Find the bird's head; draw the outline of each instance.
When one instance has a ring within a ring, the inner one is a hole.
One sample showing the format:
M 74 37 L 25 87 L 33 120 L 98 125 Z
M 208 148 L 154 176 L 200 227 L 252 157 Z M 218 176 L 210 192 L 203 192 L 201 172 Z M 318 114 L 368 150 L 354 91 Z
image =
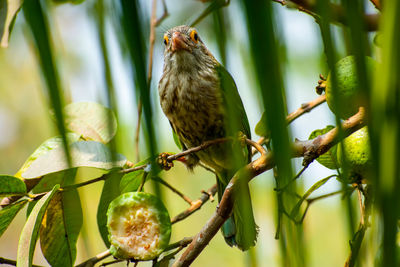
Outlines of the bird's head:
M 185 25 L 172 28 L 165 33 L 163 42 L 165 46 L 164 51 L 164 64 L 168 65 L 172 64 L 176 66 L 180 69 L 189 69 L 195 67 L 211 67 L 218 64 L 201 39 L 196 29 Z

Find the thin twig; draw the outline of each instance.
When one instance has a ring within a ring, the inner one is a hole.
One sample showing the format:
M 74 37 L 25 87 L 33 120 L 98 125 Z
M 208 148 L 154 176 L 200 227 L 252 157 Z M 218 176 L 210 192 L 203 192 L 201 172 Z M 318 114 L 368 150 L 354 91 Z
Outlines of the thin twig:
M 180 247 L 184 247 L 191 243 L 193 239 L 193 237 L 186 237 L 181 240 L 174 243 L 168 245 L 164 251 L 166 251 L 174 249 Z
M 98 254 L 95 256 L 87 260 L 76 266 L 77 267 L 91 267 L 95 266 L 95 264 L 104 259 L 112 255 L 111 254 L 109 251 L 110 250 L 107 250 L 103 252 Z
M 14 260 L 8 259 L 1 257 L 0 258 L 0 264 L 5 264 L 13 266 L 16 266 L 17 262 Z M 32 267 L 44 267 L 42 266 L 36 265 L 32 265 Z
M 157 0 L 153 0 L 152 3 L 152 11 L 150 21 L 150 27 L 149 46 L 149 57 L 148 76 L 148 84 L 150 84 L 152 79 L 153 61 L 154 48 L 155 40 L 155 31 L 157 20 L 156 16 L 157 6 Z
M 117 259 L 109 262 L 106 262 L 101 264 L 100 267 L 104 267 L 106 266 L 115 264 L 121 262 L 125 261 L 127 260 Z M 129 264 L 129 261 L 128 262 Z
M 161 17 L 156 21 L 155 26 L 157 27 L 161 24 L 163 20 L 167 18 L 169 15 L 167 8 L 167 6 L 165 0 L 162 0 L 163 9 L 163 13 Z
M 287 114 L 286 120 L 287 124 L 289 124 L 304 114 L 310 112 L 310 111 L 326 101 L 326 95 L 322 95 L 307 103 L 302 104 L 298 109 L 288 115 Z M 266 137 L 261 137 L 257 142 L 259 145 L 263 145 L 266 141 Z M 256 149 L 253 149 L 252 154 L 254 155 L 257 151 Z
M 223 1 L 219 0 L 220 1 L 212 1 L 203 11 L 203 12 L 189 25 L 193 27 L 200 22 L 206 17 L 214 11 L 225 6 L 227 6 L 230 4 L 230 0 Z
M 299 108 L 295 111 L 289 114 L 286 118 L 287 123 L 289 124 L 299 117 L 305 113 L 309 112 L 313 109 L 326 101 L 326 95 L 324 94 L 311 101 L 307 103 L 302 104 L 300 108 Z
M 146 181 L 147 175 L 148 177 L 148 172 L 144 172 L 142 178 L 141 182 L 137 190 L 137 192 L 141 192 L 143 189 L 144 185 Z
M 376 8 L 379 10 L 381 10 L 381 5 L 380 0 L 370 0 L 373 4 L 375 7 Z
M 299 178 L 306 169 L 307 169 L 308 165 L 306 166 L 305 166 L 296 174 L 293 179 L 286 184 L 286 185 L 281 188 L 276 188 L 273 190 L 278 191 L 283 191 L 288 188 L 291 184 Z
M 271 0 L 274 2 L 281 4 L 283 6 L 285 6 L 287 4 L 285 0 Z
M 216 194 L 217 190 L 217 185 L 215 184 L 210 188 L 206 191 L 203 191 L 201 197 L 195 201 L 194 200 L 195 205 L 193 205 L 176 216 L 171 220 L 172 224 L 176 223 L 184 219 L 196 211 L 200 209 L 202 205 L 203 205 L 212 197 Z
M 265 155 L 267 152 L 264 147 L 257 142 L 251 140 L 246 138 L 245 142 L 255 148 L 261 155 Z
M 231 180 L 226 188 L 216 211 L 195 237 L 192 242 L 175 263 L 173 266 L 189 266 L 198 256 L 230 216 L 233 208 L 233 194 L 239 179 L 243 181 L 249 181 L 258 175 L 274 167 L 275 163 L 272 153 L 268 152 L 239 170 Z M 364 116 L 364 110 L 360 109 L 358 113 L 342 123 L 342 129 L 345 135 L 339 136 L 338 126 L 325 134 L 317 137 L 311 140 L 294 142 L 293 147 L 292 157 L 306 157 L 311 161 L 324 153 L 343 138 L 351 134 L 365 125 Z
M 198 165 L 206 170 L 215 174 L 217 173 L 211 168 L 200 162 Z
M 102 176 L 86 181 L 81 183 L 64 186 L 63 188 L 60 188 L 60 191 L 65 191 L 78 188 L 84 186 L 101 181 L 105 180 L 109 177 L 110 177 L 111 172 L 109 173 L 103 174 Z
M 364 204 L 361 204 L 361 213 L 362 215 L 360 219 L 360 223 L 358 229 L 351 240 L 350 241 L 350 254 L 346 261 L 344 265 L 346 267 L 351 267 L 355 266 L 357 257 L 366 231 L 369 225 L 369 219 L 372 202 L 370 189 L 367 187 L 366 191 L 367 191 L 364 195 Z M 359 196 L 361 197 L 361 191 L 358 187 L 358 190 L 360 194 Z
M 142 165 L 126 169 L 123 169 L 118 172 L 125 174 L 139 170 L 144 169 L 149 166 L 147 165 L 149 164 L 144 164 Z
M 297 220 L 290 214 L 285 211 L 284 212 L 285 215 L 295 223 L 298 224 L 302 224 L 309 209 L 312 203 L 313 203 L 316 201 L 330 197 L 341 193 L 345 193 L 354 191 L 355 188 L 347 188 L 344 190 L 339 190 L 326 194 L 318 196 L 313 198 L 309 198 L 305 199 L 306 203 L 306 207 L 301 218 L 298 220 Z
M 291 0 L 289 1 L 297 5 L 299 10 L 308 14 L 312 14 L 313 16 L 318 15 L 318 1 L 300 0 Z M 337 4 L 330 3 L 329 6 L 332 16 L 331 16 L 333 21 L 341 23 L 345 25 L 347 24 L 347 19 L 343 7 Z M 364 23 L 367 31 L 377 31 L 378 29 L 380 14 L 364 14 Z M 286 5 L 280 1 L 272 0 L 272 1 L 280 3 L 282 5 Z
M 147 167 L 146 163 L 145 165 L 141 165 L 139 166 L 126 169 L 122 169 L 118 171 L 104 174 L 101 176 L 84 182 L 76 184 L 65 186 L 59 190 L 63 191 L 68 190 L 75 189 L 79 187 L 85 186 L 90 184 L 108 179 L 111 175 L 112 174 L 118 173 L 125 174 L 139 170 L 143 169 Z
M 159 177 L 154 177 L 151 179 L 153 179 L 158 182 L 170 189 L 170 190 L 176 194 L 180 197 L 190 205 L 194 204 L 192 200 L 177 189 L 161 178 Z
M 204 143 L 196 147 L 193 147 L 184 151 L 168 156 L 167 160 L 171 162 L 187 155 L 203 150 L 213 145 L 226 142 L 232 139 L 230 138 L 218 138 L 220 139 L 216 139 L 204 142 Z
M 344 190 L 339 190 L 326 194 L 312 198 L 307 199 L 306 201 L 311 204 L 312 203 L 319 200 L 336 195 L 340 193 L 344 193 L 351 192 L 355 189 L 353 188 L 348 188 Z

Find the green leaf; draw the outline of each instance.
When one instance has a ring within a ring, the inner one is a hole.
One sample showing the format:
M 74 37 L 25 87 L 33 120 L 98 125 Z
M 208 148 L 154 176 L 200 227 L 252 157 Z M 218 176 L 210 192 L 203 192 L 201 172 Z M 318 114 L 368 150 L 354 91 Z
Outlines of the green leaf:
M 97 141 L 106 144 L 115 136 L 117 128 L 117 124 L 115 116 L 111 110 L 97 103 L 91 102 L 78 102 L 67 105 L 64 109 L 65 117 L 65 122 L 67 130 L 74 132 L 82 136 L 86 139 Z M 110 124 L 111 129 L 107 128 Z
M 18 13 L 22 6 L 23 0 L 0 0 L 0 46 L 4 48 L 8 47 L 9 39 L 16 17 Z
M 70 169 L 63 171 L 59 172 L 50 174 L 43 176 L 35 187 L 33 187 L 32 192 L 33 194 L 37 194 L 50 191 L 55 185 L 60 184 L 62 187 L 65 183 L 64 180 L 69 180 L 66 178 L 71 177 L 76 175 L 76 168 L 72 168 L 74 169 Z M 36 205 L 37 201 L 30 201 L 28 205 L 27 211 L 27 215 L 28 217 L 30 213 L 35 205 Z
M 99 231 L 102 238 L 107 248 L 111 247 L 108 239 L 107 218 L 106 214 L 109 206 L 110 202 L 121 194 L 120 187 L 120 181 L 123 174 L 118 173 L 109 175 L 111 176 L 105 180 L 97 211 L 97 222 Z
M 51 266 L 72 266 L 76 257 L 76 244 L 79 232 L 83 223 L 82 214 L 82 210 L 79 195 L 77 189 L 73 189 L 57 193 L 51 201 L 45 215 L 40 232 L 40 236 L 41 248 L 44 256 Z M 73 184 L 77 173 L 77 168 L 61 172 L 44 176 L 38 184 L 32 191 L 35 193 L 45 192 L 49 190 L 53 185 L 58 183 L 62 186 Z M 28 207 L 30 209 L 31 202 Z
M 20 169 L 15 175 L 17 177 L 22 178 L 21 174 L 25 172 L 32 163 L 40 156 L 42 156 L 51 150 L 56 149 L 54 148 L 62 147 L 63 145 L 62 137 L 61 136 L 58 136 L 48 139 L 39 146 L 26 161 Z M 79 140 L 80 136 L 76 134 L 70 133 L 68 133 L 67 136 L 69 143 L 72 143 Z
M 3 234 L 16 215 L 25 205 L 25 204 L 29 201 L 25 199 L 20 201 L 19 201 L 5 207 L 0 210 L 0 236 Z
M 144 170 L 137 170 L 139 171 L 132 172 L 124 175 L 121 180 L 120 185 L 121 194 L 122 193 L 131 192 L 136 191 L 139 187 L 142 180 L 143 174 L 144 174 Z
M 40 230 L 40 239 L 41 249 L 45 258 L 51 266 L 73 266 L 76 256 L 76 244 L 83 220 L 82 217 L 82 210 L 79 195 L 77 189 L 56 193 L 50 202 L 42 223 Z
M 142 180 L 142 177 L 145 171 L 141 168 L 140 170 L 128 173 L 123 176 L 120 183 L 120 188 L 121 194 L 123 193 L 136 191 L 139 187 Z M 150 164 L 152 158 L 148 158 L 142 161 L 141 161 L 134 165 L 134 167 L 140 166 L 146 164 Z M 158 173 L 154 173 L 155 176 Z
M 4 175 L 0 175 L 0 197 L 4 196 L 17 195 L 22 195 L 26 193 L 26 186 L 24 182 L 20 179 L 13 176 Z
M 259 136 L 265 137 L 270 135 L 270 131 L 269 131 L 267 126 L 266 123 L 266 115 L 264 111 L 260 120 L 256 125 L 255 129 L 255 133 Z
M 317 158 L 317 161 L 322 165 L 330 169 L 334 169 L 335 170 L 339 168 L 340 166 L 337 159 L 337 145 L 336 145 L 331 148 L 325 153 Z M 310 134 L 309 139 L 310 140 L 315 138 L 328 132 L 334 128 L 336 128 L 330 124 L 323 129 L 319 129 L 315 130 Z
M 58 147 L 39 157 L 30 165 L 22 175 L 25 178 L 34 178 L 68 169 L 71 167 L 90 167 L 108 170 L 118 167 L 123 167 L 126 162 L 126 158 L 122 155 L 116 153 L 116 161 L 112 161 L 112 153 L 108 147 L 101 143 L 93 141 L 81 141 L 71 144 L 69 148 L 72 160 L 72 166 L 69 166 L 66 160 L 64 151 L 62 147 Z
M 291 217 L 294 218 L 296 217 L 299 211 L 302 204 L 312 193 L 323 185 L 330 179 L 334 176 L 329 176 L 317 182 L 308 190 L 307 191 L 296 204 L 292 210 L 290 214 Z
M 37 239 L 42 220 L 48 205 L 50 201 L 59 188 L 59 185 L 55 185 L 53 189 L 41 198 L 33 209 L 24 226 L 21 233 L 18 245 L 17 254 L 17 267 L 21 267 L 32 266 L 32 260 Z

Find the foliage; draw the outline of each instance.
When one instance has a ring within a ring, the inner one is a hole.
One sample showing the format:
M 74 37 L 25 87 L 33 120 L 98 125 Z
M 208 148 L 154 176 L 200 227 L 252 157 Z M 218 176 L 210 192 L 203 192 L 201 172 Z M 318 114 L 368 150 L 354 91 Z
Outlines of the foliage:
M 195 261 L 232 212 L 233 202 L 240 198 L 240 192 L 235 191 L 240 183 L 246 183 L 263 172 L 273 169 L 275 180 L 275 193 L 276 237 L 279 241 L 282 266 L 308 266 L 308 245 L 303 223 L 311 204 L 316 201 L 340 194 L 346 202 L 344 208 L 349 227 L 349 254 L 344 266 L 353 266 L 362 264 L 362 256 L 377 254 L 378 247 L 362 245 L 372 243 L 366 236 L 371 232 L 379 236 L 381 251 L 375 260 L 378 266 L 398 266 L 399 261 L 397 240 L 400 196 L 400 170 L 398 166 L 400 131 L 400 75 L 400 32 L 395 26 L 400 14 L 400 1 L 386 1 L 382 10 L 380 0 L 371 0 L 377 10 L 375 14 L 366 14 L 365 6 L 369 1 L 353 0 L 311 2 L 299 0 L 248 1 L 242 0 L 240 12 L 246 25 L 247 35 L 242 37 L 248 41 L 249 85 L 258 96 L 263 112 L 254 131 L 262 137 L 256 142 L 245 138 L 240 140 L 254 149 L 253 161 L 239 170 L 232 178 L 220 201 L 217 209 L 202 229 L 191 229 L 196 235 L 168 245 L 171 226 L 169 220 L 161 227 L 168 227 L 168 237 L 156 254 L 149 257 L 129 259 L 134 262 L 152 260 L 154 266 L 166 266 L 186 247 L 186 251 L 175 260 L 175 266 L 184 266 Z M 16 262 L 0 258 L 0 263 L 13 263 L 18 266 L 31 266 L 38 237 L 42 253 L 51 266 L 74 266 L 77 255 L 77 243 L 84 220 L 80 195 L 91 184 L 103 181 L 103 188 L 97 206 L 97 227 L 107 249 L 113 250 L 109 238 L 110 221 L 107 227 L 107 211 L 111 203 L 125 194 L 132 195 L 148 194 L 146 184 L 151 184 L 156 204 L 170 209 L 174 204 L 166 202 L 161 184 L 188 203 L 189 207 L 170 220 L 172 225 L 190 216 L 216 194 L 216 186 L 212 187 L 195 201 L 159 177 L 177 161 L 187 163 L 186 156 L 225 142 L 236 142 L 230 138 L 212 140 L 177 154 L 159 152 L 159 132 L 163 131 L 155 121 L 155 114 L 151 99 L 153 57 L 156 28 L 168 14 L 166 2 L 162 1 L 164 14 L 157 20 L 156 0 L 152 2 L 153 9 L 149 25 L 142 13 L 142 3 L 135 0 L 121 0 L 110 3 L 100 0 L 90 6 L 90 14 L 97 31 L 106 90 L 106 106 L 92 102 L 73 102 L 63 106 L 68 98 L 61 80 L 54 30 L 51 24 L 51 16 L 55 2 L 62 9 L 66 1 L 78 5 L 82 0 L 26 1 L 0 0 L 0 35 L 2 48 L 8 46 L 15 20 L 21 7 L 30 36 L 44 83 L 44 90 L 57 132 L 55 136 L 47 139 L 33 152 L 14 175 L 0 174 L 0 195 L 3 199 L 0 214 L 0 236 L 5 232 L 20 210 L 27 206 L 27 219 L 19 236 Z M 276 9 L 283 8 L 279 4 L 312 15 L 320 31 L 324 64 L 330 71 L 328 80 L 321 78 L 316 89 L 320 93 L 326 89 L 330 108 L 335 111 L 336 125 L 312 131 L 307 141 L 292 141 L 289 123 L 318 105 L 308 103 L 287 116 L 285 41 L 280 36 L 281 30 Z M 124 56 L 126 66 L 131 75 L 133 92 L 136 98 L 137 120 L 136 137 L 136 163 L 132 163 L 127 156 L 118 153 L 117 137 L 122 131 L 118 122 L 116 88 L 114 84 L 107 27 L 115 28 L 119 35 L 118 43 Z M 367 170 L 368 178 L 356 181 L 345 179 L 350 170 L 346 159 L 338 160 L 337 155 L 345 138 L 363 127 L 368 128 L 372 167 Z M 228 1 L 212 0 L 204 1 L 204 10 L 193 20 L 195 25 L 212 15 L 215 23 L 212 29 L 222 61 L 226 63 L 230 32 L 228 11 L 233 4 Z M 318 180 L 303 193 L 298 179 L 314 160 L 337 173 Z M 344 58 L 351 58 L 351 71 L 344 74 L 334 66 L 342 56 L 334 44 L 339 41 L 346 44 Z M 352 82 L 353 89 L 358 91 L 356 99 L 341 102 L 344 76 Z M 340 190 L 314 196 L 316 191 L 322 191 L 334 176 L 341 184 Z M 100 176 L 77 182 L 77 173 L 88 168 L 96 169 Z M 88 259 L 78 266 L 92 266 L 112 254 L 108 251 Z M 374 48 L 367 32 L 379 29 L 382 41 Z M 303 168 L 294 176 L 291 160 L 295 157 L 303 157 Z M 377 57 L 376 53 L 383 56 L 372 70 L 369 66 L 370 56 Z M 338 114 L 350 108 L 353 115 L 343 122 Z M 251 249 L 249 261 L 255 267 L 257 255 Z M 181 149 L 182 145 L 173 131 L 174 142 Z M 361 107 L 355 115 L 353 108 L 356 101 Z M 358 208 L 352 203 L 358 198 Z M 125 256 L 115 262 L 125 260 Z

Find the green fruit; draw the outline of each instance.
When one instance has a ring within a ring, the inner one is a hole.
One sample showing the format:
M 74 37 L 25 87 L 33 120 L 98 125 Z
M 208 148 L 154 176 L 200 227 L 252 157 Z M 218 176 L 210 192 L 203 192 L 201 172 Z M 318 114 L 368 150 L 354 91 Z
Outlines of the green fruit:
M 371 152 L 369 140 L 368 129 L 366 126 L 355 132 L 343 140 L 343 148 L 345 153 L 343 153 L 341 144 L 338 146 L 337 155 L 339 164 L 344 167 L 344 160 L 346 160 L 346 164 L 350 167 L 350 176 L 359 177 L 363 179 L 367 179 L 371 170 Z M 345 159 L 343 158 L 345 154 Z
M 166 247 L 169 243 L 171 232 L 171 227 L 170 218 L 167 210 L 161 201 L 156 196 L 142 192 L 129 192 L 121 195 L 112 201 L 109 206 L 107 213 L 107 226 L 109 233 L 109 240 L 111 244 L 110 250 L 111 254 L 117 258 L 122 259 L 149 260 L 156 258 Z
M 331 111 L 343 119 L 346 119 L 358 112 L 358 108 L 362 105 L 359 90 L 360 83 L 357 77 L 356 61 L 354 56 L 348 56 L 343 58 L 336 63 L 337 89 L 338 98 L 335 102 L 332 91 L 331 73 L 330 72 L 327 78 L 326 85 L 325 93 L 326 91 L 326 100 Z M 371 74 L 374 73 L 376 66 L 376 61 L 369 57 L 365 57 L 365 61 L 367 68 L 367 73 Z M 337 107 L 333 104 L 336 103 Z

